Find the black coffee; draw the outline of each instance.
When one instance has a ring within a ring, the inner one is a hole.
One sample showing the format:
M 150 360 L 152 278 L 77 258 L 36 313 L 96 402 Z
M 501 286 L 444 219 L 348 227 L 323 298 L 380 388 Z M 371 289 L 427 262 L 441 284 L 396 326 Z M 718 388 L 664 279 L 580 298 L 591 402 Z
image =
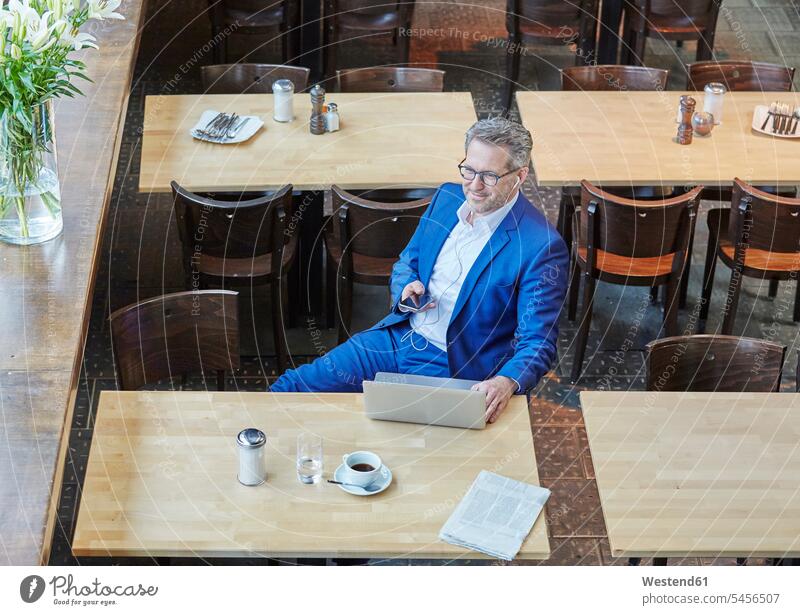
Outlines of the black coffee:
M 367 463 L 358 463 L 351 466 L 352 469 L 359 472 L 369 472 L 374 471 L 375 468 L 371 465 Z

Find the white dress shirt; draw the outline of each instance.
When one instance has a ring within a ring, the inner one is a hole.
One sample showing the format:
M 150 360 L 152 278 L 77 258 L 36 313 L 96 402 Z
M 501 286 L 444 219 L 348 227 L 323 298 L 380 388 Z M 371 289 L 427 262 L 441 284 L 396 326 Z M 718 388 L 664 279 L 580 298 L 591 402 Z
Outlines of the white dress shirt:
M 471 209 L 466 200 L 457 211 L 458 221 L 443 245 L 435 263 L 426 291 L 436 303 L 435 307 L 426 311 L 412 314 L 410 322 L 413 331 L 441 350 L 447 351 L 447 331 L 457 299 L 465 279 L 479 255 L 501 222 L 508 214 L 518 198 L 518 191 L 513 198 L 501 208 L 487 215 L 474 216 L 471 224 L 468 219 Z

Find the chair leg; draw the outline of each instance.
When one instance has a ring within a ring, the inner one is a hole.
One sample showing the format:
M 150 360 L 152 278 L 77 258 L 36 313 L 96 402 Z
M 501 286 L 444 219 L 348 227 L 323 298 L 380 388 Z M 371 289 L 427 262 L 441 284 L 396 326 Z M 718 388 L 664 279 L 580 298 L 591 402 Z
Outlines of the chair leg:
M 664 336 L 669 337 L 674 336 L 678 334 L 678 323 L 677 319 L 680 283 L 681 279 L 679 274 L 672 274 L 668 282 L 665 295 L 664 310 Z
M 684 309 L 687 303 L 688 287 L 690 275 L 693 247 L 694 237 L 693 235 L 689 237 L 687 249 L 687 255 L 685 267 L 682 275 L 680 287 L 679 300 L 679 308 Z
M 653 305 L 657 304 L 659 295 L 660 287 L 656 286 L 654 286 L 650 288 L 650 303 Z
M 337 276 L 337 300 L 336 305 L 338 337 L 338 344 L 342 344 L 350 337 L 350 333 L 352 317 L 352 305 L 353 283 L 350 277 L 342 275 L 341 272 Z
M 630 63 L 635 66 L 644 66 L 644 58 L 646 46 L 647 36 L 645 32 L 637 32 L 635 42 L 633 61 Z
M 572 196 L 562 189 L 562 193 L 559 207 L 559 211 L 557 223 L 557 229 L 567 245 L 568 251 L 571 254 L 573 235 L 573 216 L 575 209 L 575 204 Z
M 740 267 L 734 267 L 731 273 L 731 277 L 730 281 L 724 309 L 724 318 L 721 333 L 724 335 L 731 335 L 735 319 L 741 287 L 742 277 Z
M 699 316 L 699 320 L 703 323 L 707 320 L 708 316 L 716 266 L 716 253 L 717 249 L 715 236 L 710 235 L 708 241 L 707 251 L 703 277 L 703 284 L 701 296 L 701 308 Z M 703 329 L 704 331 L 704 324 L 702 324 Z
M 410 60 L 410 48 L 411 36 L 398 36 L 399 30 L 395 30 L 395 45 L 398 45 L 398 51 L 400 59 L 400 62 L 407 65 Z M 410 26 L 406 29 L 409 30 Z
M 800 279 L 799 277 L 796 286 L 795 301 L 793 315 L 793 322 L 800 322 Z
M 697 44 L 696 61 L 711 61 L 713 54 L 713 48 L 715 35 L 715 31 L 710 32 L 706 30 L 702 34 Z
M 779 287 L 779 279 L 771 279 L 769 285 L 768 296 L 774 299 L 777 295 Z
M 573 256 L 571 265 L 572 269 L 571 278 L 569 287 L 568 310 L 568 317 L 569 321 L 574 322 L 576 317 L 581 280 L 582 276 L 580 267 L 577 262 L 576 257 Z
M 336 309 L 337 311 L 337 290 L 336 286 L 337 282 L 337 271 L 338 265 L 329 255 L 326 262 L 326 326 L 331 327 L 336 326 L 337 320 Z
M 505 112 L 508 113 L 512 104 L 513 95 L 516 83 L 519 77 L 520 63 L 520 54 L 518 53 L 519 45 L 519 38 L 512 35 L 508 39 L 508 45 L 506 49 L 506 81 L 504 95 L 504 100 Z
M 225 370 L 217 370 L 217 391 L 225 391 Z
M 324 59 L 324 77 L 327 85 L 326 89 L 331 90 L 333 89 L 330 81 L 335 75 L 337 63 L 337 32 L 334 17 L 328 14 L 326 17 L 327 24 L 324 30 L 326 35 L 323 46 Z
M 572 369 L 571 380 L 572 384 L 575 384 L 580 376 L 581 372 L 587 344 L 593 309 L 594 292 L 596 283 L 594 278 L 587 274 L 584 287 L 582 313 L 578 334 L 576 341 L 576 351 L 575 358 Z
M 284 311 L 282 302 L 284 294 L 280 278 L 270 280 L 270 284 L 273 324 L 273 335 L 275 350 L 277 357 L 279 373 L 283 373 L 288 368 L 288 352 L 285 331 Z

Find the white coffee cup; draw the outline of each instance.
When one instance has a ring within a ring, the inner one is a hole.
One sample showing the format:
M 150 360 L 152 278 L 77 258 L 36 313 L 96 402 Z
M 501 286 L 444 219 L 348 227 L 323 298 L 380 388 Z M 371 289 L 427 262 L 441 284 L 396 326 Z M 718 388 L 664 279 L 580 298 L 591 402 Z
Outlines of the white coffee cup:
M 382 462 L 379 456 L 369 451 L 358 451 L 343 455 L 344 471 L 344 482 L 362 487 L 366 487 L 374 482 L 381 474 Z M 368 465 L 374 468 L 370 471 L 364 471 L 353 468 L 362 464 Z

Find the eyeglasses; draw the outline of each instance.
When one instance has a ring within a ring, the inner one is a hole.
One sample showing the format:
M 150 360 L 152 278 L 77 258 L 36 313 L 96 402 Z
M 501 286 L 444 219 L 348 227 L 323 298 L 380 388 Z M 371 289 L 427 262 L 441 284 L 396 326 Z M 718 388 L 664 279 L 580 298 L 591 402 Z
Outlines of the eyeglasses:
M 501 178 L 509 175 L 519 170 L 520 169 L 512 169 L 512 170 L 500 175 L 491 171 L 477 171 L 463 164 L 463 163 L 466 158 L 457 166 L 462 177 L 463 178 L 468 181 L 472 181 L 477 176 L 479 177 L 481 182 L 487 186 L 495 186 Z

